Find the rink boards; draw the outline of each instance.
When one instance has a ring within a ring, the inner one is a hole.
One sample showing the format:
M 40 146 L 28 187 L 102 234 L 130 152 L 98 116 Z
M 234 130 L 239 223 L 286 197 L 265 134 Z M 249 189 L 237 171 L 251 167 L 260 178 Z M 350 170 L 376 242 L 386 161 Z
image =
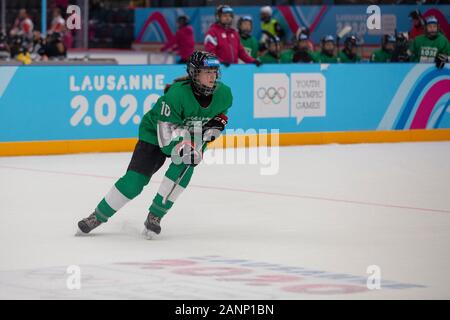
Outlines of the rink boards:
M 213 144 L 218 147 L 234 147 L 270 144 L 291 145 L 307 144 L 450 140 L 450 69 L 437 70 L 432 64 L 362 64 L 353 65 L 329 65 L 321 64 L 299 65 L 264 65 L 258 68 L 253 65 L 236 65 L 222 69 L 222 81 L 231 87 L 233 94 L 233 106 L 228 114 L 230 120 L 225 138 Z M 95 152 L 129 151 L 133 149 L 142 117 L 163 93 L 164 86 L 185 73 L 185 67 L 180 65 L 123 65 L 119 66 L 42 66 L 0 67 L 0 155 L 20 155 Z

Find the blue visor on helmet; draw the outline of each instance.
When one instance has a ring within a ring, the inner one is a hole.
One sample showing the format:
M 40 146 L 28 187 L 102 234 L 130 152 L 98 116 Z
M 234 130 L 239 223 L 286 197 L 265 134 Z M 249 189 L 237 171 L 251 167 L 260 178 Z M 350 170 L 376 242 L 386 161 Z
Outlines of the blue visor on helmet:
M 395 36 L 391 35 L 389 35 L 386 40 L 387 40 L 388 43 L 396 43 L 396 40 Z
M 203 66 L 206 67 L 220 67 L 220 63 L 218 59 L 214 58 L 208 58 L 203 61 Z
M 332 35 L 328 35 L 324 37 L 323 40 L 325 42 L 330 42 L 328 41 L 334 42 L 334 37 Z
M 298 40 L 307 40 L 309 39 L 308 35 L 307 35 L 303 33 L 301 33 L 298 38 Z
M 233 14 L 233 9 L 230 7 L 225 7 L 221 9 L 221 12 L 222 14 L 229 13 Z

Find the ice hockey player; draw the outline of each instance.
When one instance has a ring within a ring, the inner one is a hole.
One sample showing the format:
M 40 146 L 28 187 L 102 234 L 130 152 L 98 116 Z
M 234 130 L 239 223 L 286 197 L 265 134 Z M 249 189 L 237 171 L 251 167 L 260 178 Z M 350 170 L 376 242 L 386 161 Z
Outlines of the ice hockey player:
M 189 183 L 195 167 L 201 160 L 207 142 L 216 139 L 225 128 L 228 120 L 226 114 L 232 103 L 232 96 L 230 88 L 219 81 L 220 71 L 220 64 L 216 56 L 210 53 L 202 51 L 196 51 L 190 56 L 187 66 L 188 76 L 181 78 L 167 89 L 164 95 L 160 97 L 153 108 L 145 114 L 139 128 L 139 137 L 126 173 L 114 184 L 110 190 L 99 203 L 91 215 L 79 221 L 78 226 L 80 230 L 79 234 L 88 233 L 103 223 L 107 222 L 115 213 L 131 200 L 140 194 L 143 189 L 149 182 L 153 174 L 159 170 L 167 158 L 171 157 L 171 162 L 157 193 L 150 207 L 145 224 L 144 235 L 150 239 L 161 233 L 160 222 Z
M 251 16 L 243 16 L 238 19 L 237 26 L 239 33 L 240 37 L 240 41 L 242 45 L 246 51 L 251 57 L 255 59 L 258 57 L 259 45 L 258 41 L 252 34 L 253 24 L 253 20 Z
M 381 43 L 381 48 L 377 50 L 376 50 L 372 53 L 371 60 L 373 62 L 390 62 L 392 58 L 393 53 L 395 49 L 396 44 L 396 40 L 395 36 L 389 34 L 385 34 L 382 38 Z
M 360 62 L 361 58 L 357 53 L 358 46 L 357 39 L 353 34 L 352 36 L 348 36 L 344 41 L 344 49 L 338 53 L 338 58 L 341 63 L 353 63 Z
M 432 63 L 434 62 L 439 69 L 443 68 L 448 59 L 449 54 L 450 56 L 450 45 L 448 40 L 439 30 L 438 20 L 434 16 L 430 16 L 425 19 L 425 34 L 417 36 L 411 43 L 410 47 L 411 61 L 416 62 L 425 62 Z
M 321 51 L 317 52 L 313 54 L 313 58 L 314 62 L 319 63 L 337 63 L 338 59 L 335 54 L 335 40 L 333 36 L 331 35 L 327 35 L 322 38 L 321 43 Z
M 274 63 L 280 63 L 281 43 L 280 39 L 276 36 L 269 36 L 266 41 L 266 45 L 267 51 L 260 57 L 260 61 L 263 63 L 273 64 Z
M 313 60 L 312 54 L 314 53 L 310 49 L 311 43 L 309 39 L 309 33 L 303 32 L 299 32 L 296 36 L 295 42 L 293 47 L 282 52 L 281 55 L 281 63 L 311 63 Z

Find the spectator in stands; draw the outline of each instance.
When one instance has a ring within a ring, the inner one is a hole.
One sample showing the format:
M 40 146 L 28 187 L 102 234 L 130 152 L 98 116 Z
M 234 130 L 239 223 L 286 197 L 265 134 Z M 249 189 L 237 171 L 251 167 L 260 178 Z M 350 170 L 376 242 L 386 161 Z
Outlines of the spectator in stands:
M 42 58 L 40 54 L 39 53 L 45 45 L 45 39 L 41 33 L 40 31 L 36 30 L 33 33 L 33 43 L 32 48 L 30 52 L 32 60 L 37 61 L 41 60 Z
M 309 33 L 301 32 L 296 34 L 296 38 L 293 47 L 282 52 L 281 57 L 281 63 L 309 63 L 313 62 L 313 53 L 311 49 L 311 43 L 309 39 Z
M 56 32 L 63 33 L 66 31 L 66 22 L 62 16 L 61 13 L 61 9 L 59 8 L 54 8 L 52 14 L 52 23 L 49 30 L 47 31 L 50 33 Z
M 321 50 L 313 54 L 313 61 L 319 63 L 337 63 L 338 59 L 335 54 L 335 40 L 333 36 L 331 35 L 327 35 L 322 38 L 321 43 Z
M 280 39 L 276 36 L 270 36 L 266 41 L 266 45 L 267 51 L 260 57 L 260 61 L 263 63 L 267 63 L 271 64 L 276 63 L 280 63 L 281 43 Z
M 21 62 L 25 64 L 27 64 L 31 63 L 31 57 L 28 51 L 28 46 L 26 42 L 24 40 L 24 36 L 20 34 L 18 34 L 13 37 L 12 41 L 10 55 L 11 53 L 11 58 Z
M 372 53 L 371 60 L 373 62 L 391 62 L 392 60 L 392 56 L 395 49 L 396 41 L 396 40 L 395 36 L 387 34 L 386 34 L 382 36 L 381 44 L 381 48 L 377 50 L 376 50 Z
M 244 16 L 239 18 L 237 25 L 240 37 L 240 41 L 242 45 L 246 51 L 251 57 L 255 59 L 258 57 L 259 45 L 257 40 L 252 34 L 253 25 L 253 21 L 251 16 Z
M 61 9 L 59 8 L 54 8 L 52 12 L 52 20 L 51 25 L 48 31 L 48 33 L 58 32 L 59 33 L 64 34 L 65 30 L 66 32 L 65 21 L 61 14 Z
M 204 40 L 205 50 L 212 53 L 217 56 L 220 62 L 227 66 L 231 64 L 238 63 L 238 59 L 240 59 L 246 63 L 255 63 L 258 67 L 261 63 L 260 61 L 249 56 L 241 44 L 239 35 L 237 31 L 231 27 L 234 15 L 231 7 L 227 5 L 220 5 L 216 10 L 216 22 L 211 26 L 207 32 Z
M 177 31 L 175 35 L 166 45 L 161 48 L 161 51 L 168 51 L 170 52 L 175 51 L 180 57 L 177 63 L 187 63 L 191 55 L 194 51 L 194 46 L 195 44 L 193 28 L 189 23 L 189 17 L 185 15 L 182 15 L 177 18 Z
M 38 53 L 42 56 L 42 60 L 46 61 L 48 60 L 65 59 L 67 55 L 67 51 L 62 40 L 62 37 L 60 33 L 55 32 L 49 35 L 48 35 L 43 46 Z
M 1 32 L 0 33 L 0 60 L 2 61 L 9 60 L 11 56 L 10 55 L 10 48 L 5 33 Z
M 23 36 L 21 35 L 15 35 L 11 38 L 10 47 L 10 55 L 11 59 L 15 59 L 16 57 L 20 52 L 21 48 L 23 44 Z
M 57 7 L 53 9 L 52 14 L 52 20 L 50 28 L 48 31 L 49 34 L 55 32 L 59 33 L 61 34 L 63 43 L 66 48 L 71 48 L 73 43 L 73 37 L 71 31 L 66 28 L 66 22 L 62 15 L 62 10 L 58 7 Z
M 358 41 L 356 37 L 357 36 L 351 35 L 353 36 L 348 36 L 344 41 L 344 49 L 338 53 L 338 58 L 339 62 L 346 63 L 354 63 L 359 62 L 361 61 L 361 57 L 357 54 L 358 46 Z
M 31 56 L 26 47 L 21 47 L 19 53 L 15 58 L 16 60 L 21 62 L 26 65 L 30 64 L 32 61 Z
M 267 37 L 276 36 L 281 39 L 284 39 L 285 32 L 277 20 L 273 18 L 273 12 L 271 6 L 265 6 L 260 9 L 260 15 L 262 35 L 260 41 L 262 47 L 266 42 Z
M 18 16 L 15 21 L 12 29 L 10 32 L 10 36 L 13 37 L 17 35 L 21 35 L 25 38 L 23 38 L 24 42 L 28 41 L 32 42 L 31 41 L 33 37 L 33 30 L 34 26 L 32 21 L 28 16 L 26 9 L 21 8 L 19 12 Z
M 422 35 L 424 32 L 424 20 L 422 16 L 420 11 L 416 9 L 417 10 L 410 12 L 409 16 L 411 19 L 412 23 L 412 27 L 410 31 L 409 32 L 409 38 L 410 40 L 414 40 L 417 36 Z

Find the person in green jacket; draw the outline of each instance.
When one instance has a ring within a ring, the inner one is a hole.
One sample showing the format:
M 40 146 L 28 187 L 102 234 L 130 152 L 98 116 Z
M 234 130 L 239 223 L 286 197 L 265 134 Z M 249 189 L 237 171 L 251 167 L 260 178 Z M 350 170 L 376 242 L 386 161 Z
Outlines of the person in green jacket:
M 275 36 L 271 36 L 266 40 L 266 44 L 267 50 L 259 59 L 262 63 L 266 63 L 271 64 L 276 63 L 280 63 L 280 40 L 279 38 Z
M 338 58 L 339 62 L 344 63 L 353 63 L 360 62 L 361 58 L 357 53 L 358 46 L 357 41 L 358 43 L 356 36 L 352 35 L 352 36 L 347 37 L 344 42 L 344 49 L 338 53 Z
M 386 34 L 382 36 L 381 44 L 381 48 L 373 52 L 371 58 L 371 62 L 378 62 L 380 63 L 391 62 L 393 53 L 395 49 L 396 40 L 395 36 L 387 34 Z
M 294 46 L 290 49 L 286 50 L 281 53 L 281 63 L 313 63 L 313 54 L 310 49 L 309 38 L 309 34 L 303 32 L 298 34 Z
M 433 16 L 428 16 L 425 21 L 425 34 L 418 36 L 411 42 L 409 50 L 411 57 L 411 61 L 416 62 L 422 62 L 427 63 L 434 62 L 438 68 L 443 68 L 448 59 L 449 54 L 450 56 L 450 45 L 447 39 L 439 30 L 438 20 Z
M 237 26 L 240 37 L 240 41 L 244 48 L 250 56 L 256 59 L 258 57 L 259 45 L 258 41 L 255 37 L 251 35 L 253 27 L 253 21 L 251 16 L 244 16 L 238 19 Z
M 333 36 L 331 35 L 327 35 L 322 38 L 321 43 L 321 50 L 314 53 L 313 56 L 313 61 L 316 63 L 335 63 L 339 62 L 338 59 L 335 54 L 335 40 Z

